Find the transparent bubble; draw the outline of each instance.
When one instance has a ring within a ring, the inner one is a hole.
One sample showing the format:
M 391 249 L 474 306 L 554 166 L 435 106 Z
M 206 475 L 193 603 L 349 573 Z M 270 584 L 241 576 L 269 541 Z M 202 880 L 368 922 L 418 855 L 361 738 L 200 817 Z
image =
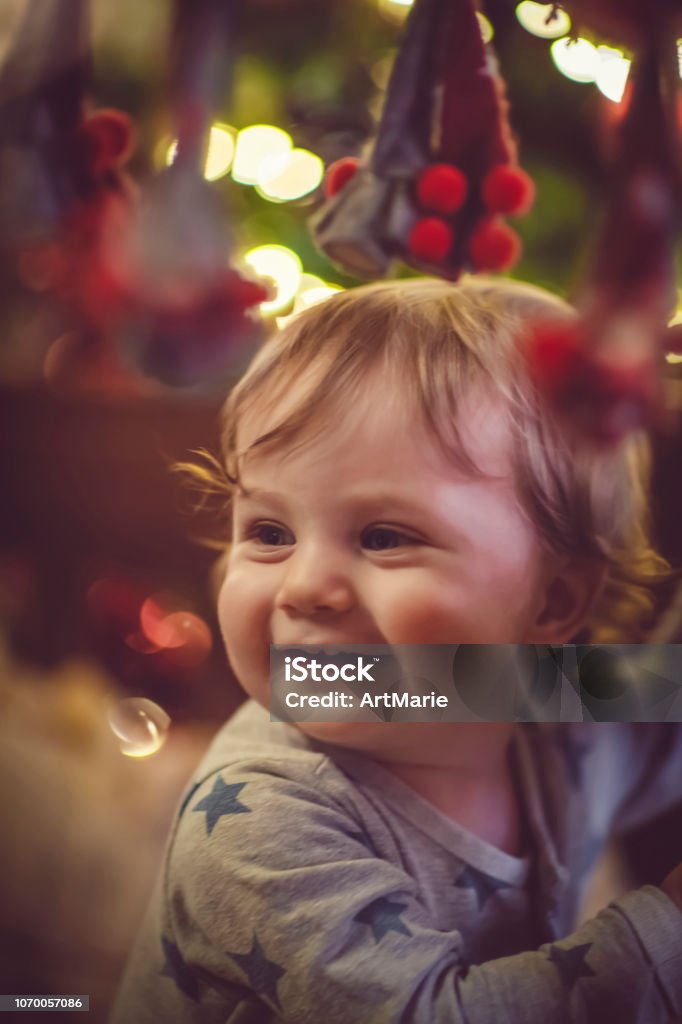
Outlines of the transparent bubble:
M 161 748 L 166 739 L 171 722 L 169 715 L 159 706 L 147 698 L 129 698 L 117 702 L 110 707 L 108 714 L 109 725 L 120 742 L 120 749 L 127 756 L 141 758 L 153 755 Z

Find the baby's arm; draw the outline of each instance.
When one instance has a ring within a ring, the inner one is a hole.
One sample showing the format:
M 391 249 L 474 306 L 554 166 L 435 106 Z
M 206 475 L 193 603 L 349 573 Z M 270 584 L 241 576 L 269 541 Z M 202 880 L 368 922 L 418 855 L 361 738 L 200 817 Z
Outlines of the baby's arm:
M 223 991 L 233 1004 L 236 990 L 248 999 L 253 992 L 274 1011 L 272 1018 L 292 1022 L 438 1024 L 542 1024 L 613 1020 L 628 1024 L 656 1024 L 682 1013 L 682 916 L 672 900 L 659 889 L 649 886 L 626 895 L 565 939 L 528 952 L 466 968 L 459 931 L 438 931 L 420 899 L 415 881 L 397 865 L 378 857 L 344 806 L 321 794 L 314 778 L 308 784 L 280 775 L 275 761 L 270 767 L 235 765 L 208 778 L 188 802 L 171 851 L 166 889 L 172 934 L 165 936 L 194 978 L 194 1002 L 209 990 L 212 1001 Z M 159 983 L 174 984 L 168 976 Z

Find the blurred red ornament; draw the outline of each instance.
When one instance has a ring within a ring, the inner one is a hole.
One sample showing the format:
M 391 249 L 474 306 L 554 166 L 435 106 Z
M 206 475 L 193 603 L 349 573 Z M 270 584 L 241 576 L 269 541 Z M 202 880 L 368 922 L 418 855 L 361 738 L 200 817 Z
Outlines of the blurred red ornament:
M 103 109 L 95 112 L 86 117 L 77 132 L 78 140 L 81 144 L 84 161 L 90 173 L 96 178 L 100 178 L 109 171 L 122 167 L 131 158 L 135 145 L 135 141 L 132 120 L 126 113 L 115 109 Z
M 408 240 L 408 248 L 410 253 L 418 259 L 431 263 L 438 263 L 446 257 L 451 250 L 454 240 L 454 231 L 447 222 L 437 217 L 426 217 L 417 221 L 411 229 Z
M 324 191 L 327 198 L 334 196 L 343 189 L 346 184 L 355 174 L 360 162 L 358 157 L 345 157 L 336 161 L 329 166 L 326 172 L 324 182 Z
M 466 177 L 463 172 L 453 165 L 441 163 L 432 165 L 424 170 L 420 175 L 417 181 L 417 196 L 420 206 L 431 212 L 442 214 L 453 214 L 461 208 L 466 198 L 468 190 L 468 185 Z
M 531 177 L 520 168 L 512 165 L 498 165 L 487 174 L 482 183 L 482 197 L 485 204 L 490 213 L 518 216 L 528 213 L 532 206 L 535 198 L 535 185 Z
M 588 336 L 582 323 L 555 322 L 535 325 L 526 339 L 525 350 L 531 376 L 559 415 L 584 436 L 597 443 L 612 444 L 620 442 L 630 431 L 650 426 L 652 405 L 656 389 L 655 369 L 646 361 L 637 361 L 628 365 L 607 358 L 596 349 Z
M 514 266 L 520 257 L 521 253 L 521 243 L 517 234 L 507 225 L 495 218 L 490 218 L 480 222 L 472 234 L 469 243 L 469 253 L 475 269 L 479 271 L 505 271 Z

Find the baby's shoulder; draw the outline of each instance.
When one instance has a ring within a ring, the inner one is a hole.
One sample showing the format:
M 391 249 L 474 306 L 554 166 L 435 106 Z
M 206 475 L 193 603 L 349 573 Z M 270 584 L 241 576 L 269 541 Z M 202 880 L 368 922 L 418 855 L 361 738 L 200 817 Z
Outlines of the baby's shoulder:
M 269 721 L 263 709 L 246 706 L 217 733 L 184 792 L 179 806 L 171 839 L 171 848 L 195 845 L 209 838 L 213 846 L 224 841 L 232 845 L 262 843 L 265 835 L 278 836 L 283 829 L 309 831 L 309 822 L 314 820 L 317 828 L 345 828 L 348 821 L 354 818 L 355 783 L 340 771 L 327 754 L 314 749 L 290 726 Z

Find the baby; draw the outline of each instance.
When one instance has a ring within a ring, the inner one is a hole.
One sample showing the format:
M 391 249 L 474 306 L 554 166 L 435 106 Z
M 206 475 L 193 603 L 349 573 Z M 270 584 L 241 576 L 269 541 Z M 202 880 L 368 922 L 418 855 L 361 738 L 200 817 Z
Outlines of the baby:
M 479 280 L 453 284 L 421 279 L 351 289 L 296 316 L 264 347 L 227 401 L 223 451 L 232 495 L 232 533 L 218 613 L 231 665 L 250 699 L 218 733 L 181 804 L 158 886 L 119 994 L 115 1022 L 297 1022 L 464 1024 L 605 1020 L 654 1024 L 682 1014 L 682 869 L 663 882 L 628 893 L 576 930 L 576 916 L 592 866 L 607 839 L 653 818 L 682 798 L 682 735 L 677 725 L 456 723 L 271 723 L 268 711 L 269 645 L 485 643 L 639 642 L 651 615 L 649 587 L 664 567 L 649 545 L 646 528 L 646 449 L 641 439 L 606 455 L 573 447 L 537 399 L 518 346 L 524 325 L 531 318 L 575 315 L 562 301 L 527 285 Z

